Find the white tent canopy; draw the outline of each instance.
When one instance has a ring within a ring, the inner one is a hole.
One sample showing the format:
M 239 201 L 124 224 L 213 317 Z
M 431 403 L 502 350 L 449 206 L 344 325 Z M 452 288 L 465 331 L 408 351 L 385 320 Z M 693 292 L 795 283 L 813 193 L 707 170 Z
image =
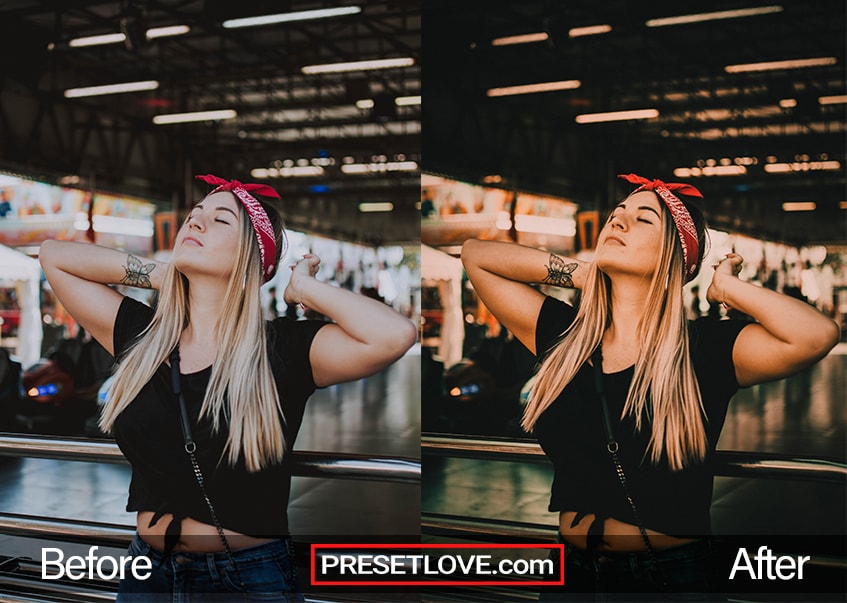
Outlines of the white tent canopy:
M 439 282 L 439 292 L 443 307 L 443 318 L 441 332 L 441 341 L 437 355 L 447 368 L 462 360 L 462 355 L 464 335 L 464 326 L 461 301 L 461 292 L 463 268 L 460 260 L 426 245 L 422 245 L 421 258 L 421 276 L 423 280 L 433 280 Z
M 40 307 L 39 286 L 41 275 L 41 269 L 38 261 L 7 247 L 0 245 L 0 281 L 15 287 L 21 314 L 18 336 L 18 343 L 16 352 L 25 367 L 32 364 L 40 357 L 42 338 L 42 329 Z

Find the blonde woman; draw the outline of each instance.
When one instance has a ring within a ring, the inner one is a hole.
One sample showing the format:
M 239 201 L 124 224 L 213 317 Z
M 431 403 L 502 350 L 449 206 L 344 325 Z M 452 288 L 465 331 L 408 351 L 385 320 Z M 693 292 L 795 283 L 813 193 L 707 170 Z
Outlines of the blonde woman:
M 189 600 L 301 600 L 286 516 L 290 479 L 288 460 L 308 398 L 315 388 L 372 375 L 402 356 L 416 338 L 415 326 L 385 305 L 314 279 L 320 259 L 308 254 L 294 264 L 284 298 L 288 304 L 304 304 L 334 321 L 264 320 L 259 288 L 276 273 L 285 238 L 279 213 L 255 196 L 279 197 L 271 187 L 208 176 L 198 177 L 215 188 L 193 208 L 177 235 L 171 263 L 164 264 L 103 247 L 70 242 L 45 241 L 40 252 L 41 266 L 60 301 L 80 324 L 114 355 L 119 363 L 100 427 L 112 433 L 133 467 L 127 510 L 137 514 L 137 534 L 129 553 L 152 558 L 153 575 L 140 581 L 130 575 L 120 583 L 118 601 L 152 601 L 195 596 Z M 120 283 L 159 290 L 156 310 L 121 295 L 107 285 Z
M 723 424 L 729 400 L 738 388 L 784 377 L 823 357 L 837 342 L 839 334 L 835 323 L 803 302 L 739 280 L 742 258 L 734 253 L 719 262 L 707 294 L 709 301 L 725 304 L 755 318 L 755 322 L 686 319 L 682 286 L 697 275 L 704 254 L 706 232 L 702 214 L 686 196 L 702 196 L 694 187 L 626 175 L 638 188 L 614 208 L 599 237 L 593 262 L 588 263 L 513 244 L 469 240 L 461 253 L 466 271 L 482 301 L 542 362 L 523 419 L 524 428 L 534 433 L 555 468 L 549 510 L 559 514 L 559 531 L 566 550 L 565 591 L 702 592 L 709 588 L 711 473 L 707 465 Z M 575 308 L 539 292 L 528 283 L 543 283 L 580 289 L 580 304 Z M 580 600 L 579 595 L 557 593 L 550 600 Z

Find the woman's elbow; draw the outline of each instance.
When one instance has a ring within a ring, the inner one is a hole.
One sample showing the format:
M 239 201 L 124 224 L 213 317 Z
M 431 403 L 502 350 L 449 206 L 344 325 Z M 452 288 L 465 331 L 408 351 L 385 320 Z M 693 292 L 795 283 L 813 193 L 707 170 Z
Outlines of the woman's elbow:
M 827 318 L 826 321 L 826 328 L 822 329 L 820 340 L 820 355 L 824 356 L 830 352 L 836 345 L 839 341 L 841 336 L 841 331 L 839 325 L 834 321 Z
M 43 269 L 44 268 L 48 268 L 52 266 L 54 262 L 54 251 L 57 244 L 57 241 L 49 239 L 42 242 L 39 248 L 39 252 L 38 259 Z
M 411 321 L 404 319 L 401 327 L 398 327 L 397 331 L 393 338 L 392 352 L 395 359 L 400 357 L 406 353 L 414 344 L 417 340 L 418 331 L 415 325 Z
M 461 256 L 461 260 L 464 266 L 475 263 L 475 254 L 481 242 L 476 239 L 468 239 L 462 244 Z

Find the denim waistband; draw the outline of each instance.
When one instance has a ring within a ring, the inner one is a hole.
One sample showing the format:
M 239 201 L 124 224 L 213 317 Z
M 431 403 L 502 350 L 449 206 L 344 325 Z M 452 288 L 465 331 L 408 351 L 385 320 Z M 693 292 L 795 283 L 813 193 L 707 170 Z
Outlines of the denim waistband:
M 147 543 L 136 533 L 133 541 L 130 546 L 137 553 L 150 558 L 154 566 L 170 560 L 175 560 L 181 565 L 187 565 L 193 563 L 207 564 L 211 558 L 216 562 L 227 563 L 230 559 L 226 551 L 207 553 L 174 551 L 167 553 L 158 550 Z M 293 543 L 290 537 L 284 537 L 269 542 L 232 550 L 232 558 L 238 563 L 248 563 L 277 558 L 281 554 L 293 555 Z
M 700 539 L 677 546 L 662 549 L 654 550 L 652 554 L 648 551 L 625 552 L 599 551 L 591 551 L 578 548 L 563 539 L 559 534 L 558 541 L 564 543 L 566 555 L 570 561 L 592 565 L 598 560 L 607 565 L 619 565 L 631 567 L 633 564 L 641 566 L 651 566 L 655 563 L 661 564 L 701 557 L 708 557 L 711 553 L 711 541 L 707 538 Z

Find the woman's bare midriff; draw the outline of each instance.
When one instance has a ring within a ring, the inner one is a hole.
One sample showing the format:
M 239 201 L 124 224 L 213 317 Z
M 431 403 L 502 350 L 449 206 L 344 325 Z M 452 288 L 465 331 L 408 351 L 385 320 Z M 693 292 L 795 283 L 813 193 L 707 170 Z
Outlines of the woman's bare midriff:
M 192 552 L 196 553 L 221 552 L 225 550 L 215 526 L 203 523 L 190 518 L 184 518 L 181 523 L 180 538 L 173 550 L 177 552 Z M 165 547 L 165 532 L 173 517 L 170 513 L 163 515 L 154 526 L 148 526 L 155 513 L 147 511 L 137 513 L 137 530 L 142 540 L 158 551 L 163 551 Z M 224 533 L 231 550 L 239 549 L 258 545 L 273 541 L 273 538 L 257 538 L 224 529 Z
M 607 518 L 604 523 L 601 549 L 610 552 L 630 552 L 645 551 L 646 547 L 638 527 L 612 518 Z M 587 547 L 587 537 L 589 528 L 595 520 L 595 515 L 589 514 L 582 518 L 580 522 L 571 528 L 572 523 L 577 513 L 571 511 L 560 513 L 559 522 L 559 529 L 565 541 L 584 551 Z M 669 548 L 696 541 L 694 538 L 681 538 L 648 529 L 646 530 L 652 549 L 657 550 Z

